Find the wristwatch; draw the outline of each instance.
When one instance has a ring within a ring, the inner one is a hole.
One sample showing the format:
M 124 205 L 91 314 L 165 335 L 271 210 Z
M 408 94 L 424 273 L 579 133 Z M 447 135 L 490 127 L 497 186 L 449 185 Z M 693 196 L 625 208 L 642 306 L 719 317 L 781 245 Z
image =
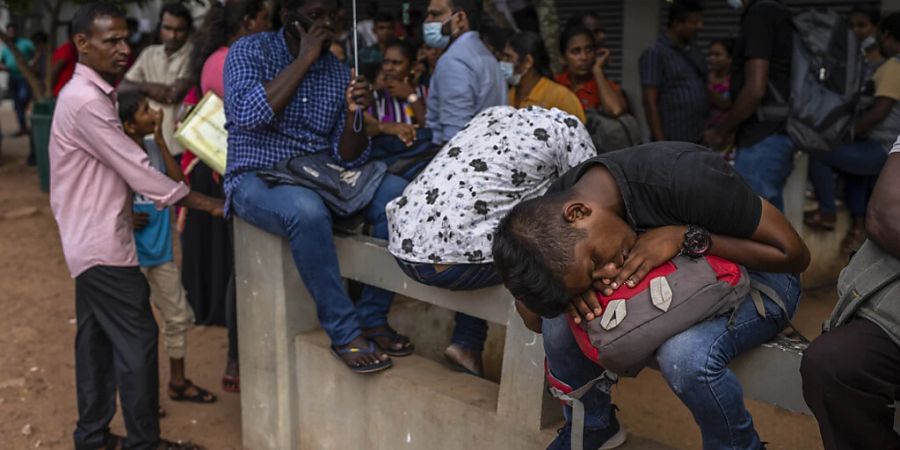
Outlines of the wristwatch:
M 684 240 L 679 255 L 685 256 L 694 259 L 696 259 L 709 254 L 712 245 L 710 233 L 705 228 L 694 225 L 688 225 L 688 229 L 684 236 Z
M 408 104 L 412 104 L 418 101 L 419 97 L 415 92 L 406 97 L 406 101 Z

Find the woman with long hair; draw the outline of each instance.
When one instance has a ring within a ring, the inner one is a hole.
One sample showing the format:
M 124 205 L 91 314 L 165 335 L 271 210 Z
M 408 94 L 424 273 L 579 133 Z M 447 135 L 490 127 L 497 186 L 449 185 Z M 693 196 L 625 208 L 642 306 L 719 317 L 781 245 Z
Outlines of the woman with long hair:
M 226 325 L 228 329 L 228 361 L 222 383 L 226 392 L 240 392 L 237 331 L 235 304 L 233 242 L 229 221 L 192 210 L 187 211 L 182 236 L 183 269 L 182 280 L 190 302 L 194 308 L 197 324 Z M 243 36 L 269 30 L 271 23 L 268 9 L 264 0 L 228 0 L 212 2 L 201 27 L 195 35 L 195 44 L 191 58 L 191 75 L 196 87 L 185 101 L 186 105 L 195 103 L 210 91 L 221 98 L 224 94 L 223 69 L 229 46 Z M 220 175 L 186 151 L 181 165 L 193 189 L 215 197 L 224 198 Z
M 509 104 L 517 108 L 532 106 L 538 106 L 549 109 L 556 108 L 576 116 L 583 124 L 586 120 L 584 110 L 577 96 L 567 88 L 552 80 L 549 56 L 542 39 L 538 34 L 528 31 L 520 31 L 509 38 L 502 52 L 501 69 L 509 86 Z
M 628 112 L 627 102 L 619 85 L 608 78 L 605 72 L 605 66 L 611 56 L 609 49 L 597 48 L 594 32 L 582 26 L 576 26 L 564 29 L 559 42 L 560 50 L 565 67 L 565 71 L 557 75 L 556 81 L 572 90 L 576 95 L 585 109 L 594 108 L 602 111 L 613 118 Z

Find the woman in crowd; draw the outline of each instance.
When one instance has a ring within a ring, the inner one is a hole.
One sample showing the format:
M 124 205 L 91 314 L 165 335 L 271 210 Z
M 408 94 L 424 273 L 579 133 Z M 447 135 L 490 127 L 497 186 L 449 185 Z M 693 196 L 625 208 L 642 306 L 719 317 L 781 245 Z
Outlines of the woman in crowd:
M 549 65 L 549 57 L 542 39 L 538 34 L 528 31 L 520 31 L 509 38 L 502 53 L 501 69 L 510 87 L 509 92 L 509 104 L 517 108 L 524 108 L 530 106 L 538 106 L 549 109 L 556 108 L 578 117 L 584 124 L 586 120 L 584 110 L 578 97 L 567 88 L 551 80 L 552 75 Z
M 420 127 L 425 127 L 427 87 L 416 82 L 416 77 L 412 70 L 416 55 L 416 48 L 408 41 L 395 40 L 387 44 L 381 66 L 381 73 L 382 81 L 379 85 L 379 89 L 374 92 L 374 101 L 368 112 L 377 121 L 376 134 L 395 134 L 393 125 L 398 124 Z
M 416 60 L 413 65 L 413 72 L 417 79 L 418 83 L 425 86 L 429 86 L 431 77 L 434 72 L 437 62 L 443 51 L 443 49 L 429 47 L 423 45 L 418 50 Z
M 604 68 L 610 57 L 610 51 L 606 49 L 597 50 L 594 33 L 582 26 L 576 26 L 565 29 L 560 38 L 560 51 L 566 68 L 563 73 L 557 75 L 556 81 L 574 92 L 585 110 L 589 108 L 599 109 L 608 116 L 617 117 L 627 112 L 627 103 L 619 85 L 607 78 Z
M 730 96 L 731 76 L 730 70 L 734 43 L 733 39 L 726 38 L 713 41 L 710 45 L 708 56 L 709 72 L 707 86 L 711 103 L 710 117 L 708 126 L 713 127 L 717 126 L 732 106 L 732 101 Z
M 374 101 L 365 115 L 367 135 L 373 137 L 371 158 L 381 160 L 388 164 L 390 171 L 410 181 L 426 165 L 435 152 L 430 143 L 432 136 L 430 130 L 426 128 L 426 99 L 428 92 L 428 87 L 420 83 L 414 68 L 417 49 L 409 40 L 393 40 L 387 44 L 380 69 L 376 77 Z
M 182 237 L 183 267 L 182 273 L 183 283 L 195 312 L 197 323 L 206 324 L 227 325 L 229 339 L 228 362 L 222 382 L 224 391 L 239 392 L 239 370 L 237 348 L 237 331 L 235 307 L 233 246 L 229 222 L 191 209 L 187 214 Z M 184 101 L 188 104 L 195 103 L 210 90 L 222 99 L 224 95 L 223 70 L 228 48 L 234 42 L 245 35 L 268 30 L 271 24 L 269 13 L 264 0 L 227 0 L 226 2 L 212 1 L 202 27 L 197 33 L 191 61 L 191 73 L 198 86 Z M 215 197 L 224 198 L 220 175 L 186 151 L 181 163 L 193 189 Z

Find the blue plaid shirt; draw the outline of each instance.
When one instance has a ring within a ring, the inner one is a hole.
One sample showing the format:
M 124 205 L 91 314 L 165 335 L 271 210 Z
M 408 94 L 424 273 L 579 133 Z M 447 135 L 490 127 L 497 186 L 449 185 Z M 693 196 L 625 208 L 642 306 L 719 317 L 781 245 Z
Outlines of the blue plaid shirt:
M 280 114 L 276 115 L 267 101 L 264 84 L 272 80 L 296 58 L 289 52 L 282 30 L 272 32 L 257 33 L 240 39 L 230 47 L 224 69 L 224 103 L 228 136 L 228 158 L 223 187 L 226 195 L 226 214 L 230 211 L 231 196 L 243 177 L 249 173 L 270 167 L 279 161 L 303 154 L 329 151 L 336 162 L 346 168 L 365 164 L 371 151 L 369 146 L 356 160 L 345 161 L 339 155 L 339 141 L 344 129 L 346 114 L 345 92 L 350 80 L 350 70 L 327 51 L 310 67 L 292 100 Z

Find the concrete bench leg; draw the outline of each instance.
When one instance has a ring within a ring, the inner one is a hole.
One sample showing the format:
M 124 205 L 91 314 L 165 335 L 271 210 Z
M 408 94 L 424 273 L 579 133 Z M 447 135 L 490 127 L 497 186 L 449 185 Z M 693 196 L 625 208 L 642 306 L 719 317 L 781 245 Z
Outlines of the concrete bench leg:
M 285 239 L 265 232 L 236 218 L 234 222 L 237 305 L 240 356 L 243 447 L 258 450 L 281 450 L 298 448 L 298 435 L 296 415 L 298 410 L 297 379 L 291 375 L 295 367 L 295 336 L 319 328 L 314 303 L 300 280 Z
M 785 216 L 788 220 L 798 232 L 803 228 L 803 213 L 805 202 L 806 184 L 808 176 L 809 155 L 805 152 L 798 152 L 794 158 L 794 167 L 792 172 L 787 179 L 783 189 L 784 209 Z
M 498 405 L 498 415 L 504 420 L 517 426 L 536 431 L 551 424 L 562 420 L 562 414 L 559 402 L 554 400 L 545 389 L 544 364 L 544 350 L 541 336 L 527 329 L 515 309 L 511 306 L 507 322 Z

